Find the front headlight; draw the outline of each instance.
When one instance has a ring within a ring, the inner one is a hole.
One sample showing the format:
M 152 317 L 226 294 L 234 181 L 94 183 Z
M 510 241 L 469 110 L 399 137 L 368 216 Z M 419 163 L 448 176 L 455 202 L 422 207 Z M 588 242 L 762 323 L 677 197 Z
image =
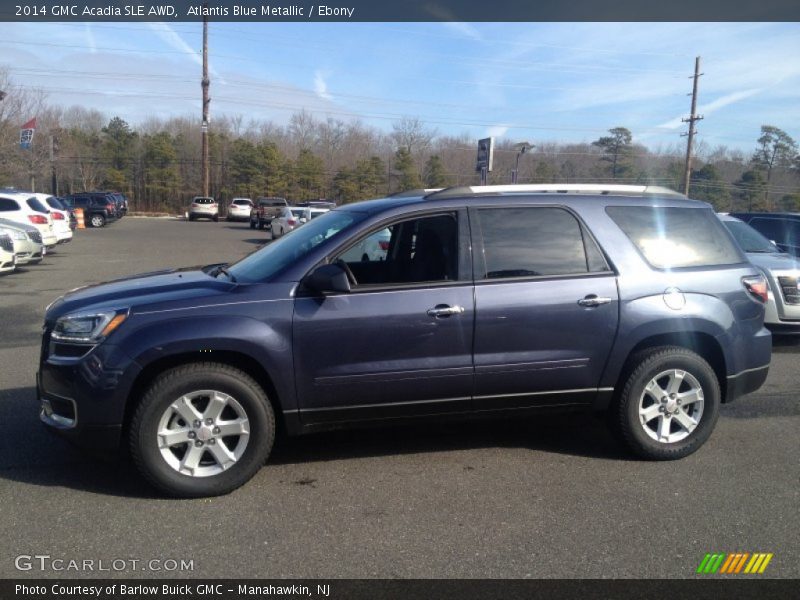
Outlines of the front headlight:
M 121 325 L 128 316 L 128 309 L 120 310 L 96 311 L 77 313 L 66 315 L 58 319 L 51 335 L 53 340 L 64 343 L 97 343 L 101 341 Z
M 26 236 L 23 230 L 4 228 L 0 228 L 0 236 L 4 233 L 8 235 L 13 239 L 20 240 L 26 240 Z

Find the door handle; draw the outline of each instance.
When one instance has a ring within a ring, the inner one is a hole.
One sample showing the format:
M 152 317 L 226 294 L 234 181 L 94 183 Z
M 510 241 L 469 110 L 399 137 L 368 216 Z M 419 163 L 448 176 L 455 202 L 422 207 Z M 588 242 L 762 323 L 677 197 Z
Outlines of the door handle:
M 427 310 L 427 315 L 434 317 L 445 317 L 457 314 L 465 313 L 465 308 L 457 305 L 453 306 L 442 304 Z
M 578 301 L 578 305 L 586 307 L 595 307 L 606 304 L 610 303 L 612 299 L 608 297 L 599 297 L 595 294 L 591 294 L 579 300 Z

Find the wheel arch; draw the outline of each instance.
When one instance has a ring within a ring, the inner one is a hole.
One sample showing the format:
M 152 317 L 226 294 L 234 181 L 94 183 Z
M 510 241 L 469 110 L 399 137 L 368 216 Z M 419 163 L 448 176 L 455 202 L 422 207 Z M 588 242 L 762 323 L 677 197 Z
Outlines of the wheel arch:
M 720 387 L 721 401 L 726 403 L 727 395 L 727 375 L 725 354 L 718 340 L 710 334 L 698 331 L 682 331 L 680 332 L 663 333 L 651 335 L 641 340 L 628 352 L 615 386 L 617 392 L 622 389 L 625 381 L 636 365 L 635 357 L 644 351 L 659 347 L 674 346 L 689 349 L 697 354 L 709 363 L 717 378 Z
M 285 428 L 285 417 L 277 390 L 272 378 L 267 371 L 257 360 L 245 353 L 231 350 L 220 350 L 213 353 L 213 357 L 199 356 L 197 352 L 182 352 L 160 357 L 147 364 L 137 376 L 130 388 L 125 405 L 123 424 L 123 440 L 127 439 L 128 432 L 133 415 L 145 391 L 159 375 L 169 369 L 198 362 L 214 362 L 234 367 L 243 371 L 255 380 L 264 390 L 276 416 L 276 426 L 280 432 Z

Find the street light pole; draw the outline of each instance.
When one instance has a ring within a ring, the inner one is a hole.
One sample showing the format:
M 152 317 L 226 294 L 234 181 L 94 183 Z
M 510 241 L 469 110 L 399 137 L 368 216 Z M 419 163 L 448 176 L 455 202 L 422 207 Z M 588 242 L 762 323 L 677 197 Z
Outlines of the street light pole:
M 529 151 L 533 147 L 530 143 L 526 142 L 522 142 L 515 145 L 518 150 L 516 157 L 516 161 L 515 168 L 512 172 L 512 179 L 511 184 L 518 184 L 518 178 L 519 162 L 522 155 Z

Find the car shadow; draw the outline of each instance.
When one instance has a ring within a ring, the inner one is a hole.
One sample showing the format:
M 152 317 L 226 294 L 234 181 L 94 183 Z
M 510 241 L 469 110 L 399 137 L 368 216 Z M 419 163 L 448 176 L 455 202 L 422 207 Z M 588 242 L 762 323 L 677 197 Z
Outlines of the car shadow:
M 279 431 L 269 464 L 289 465 L 323 461 L 336 461 L 397 455 L 476 450 L 488 448 L 520 448 L 536 451 L 611 460 L 634 460 L 615 441 L 601 420 L 586 414 L 549 414 L 521 419 L 433 422 L 341 430 L 290 438 Z M 47 487 L 61 487 L 114 496 L 141 498 L 161 498 L 136 471 L 131 461 L 122 453 L 99 454 L 80 449 L 48 429 L 38 420 L 38 404 L 34 387 L 0 390 L 0 410 L 9 417 L 0 421 L 0 479 Z

